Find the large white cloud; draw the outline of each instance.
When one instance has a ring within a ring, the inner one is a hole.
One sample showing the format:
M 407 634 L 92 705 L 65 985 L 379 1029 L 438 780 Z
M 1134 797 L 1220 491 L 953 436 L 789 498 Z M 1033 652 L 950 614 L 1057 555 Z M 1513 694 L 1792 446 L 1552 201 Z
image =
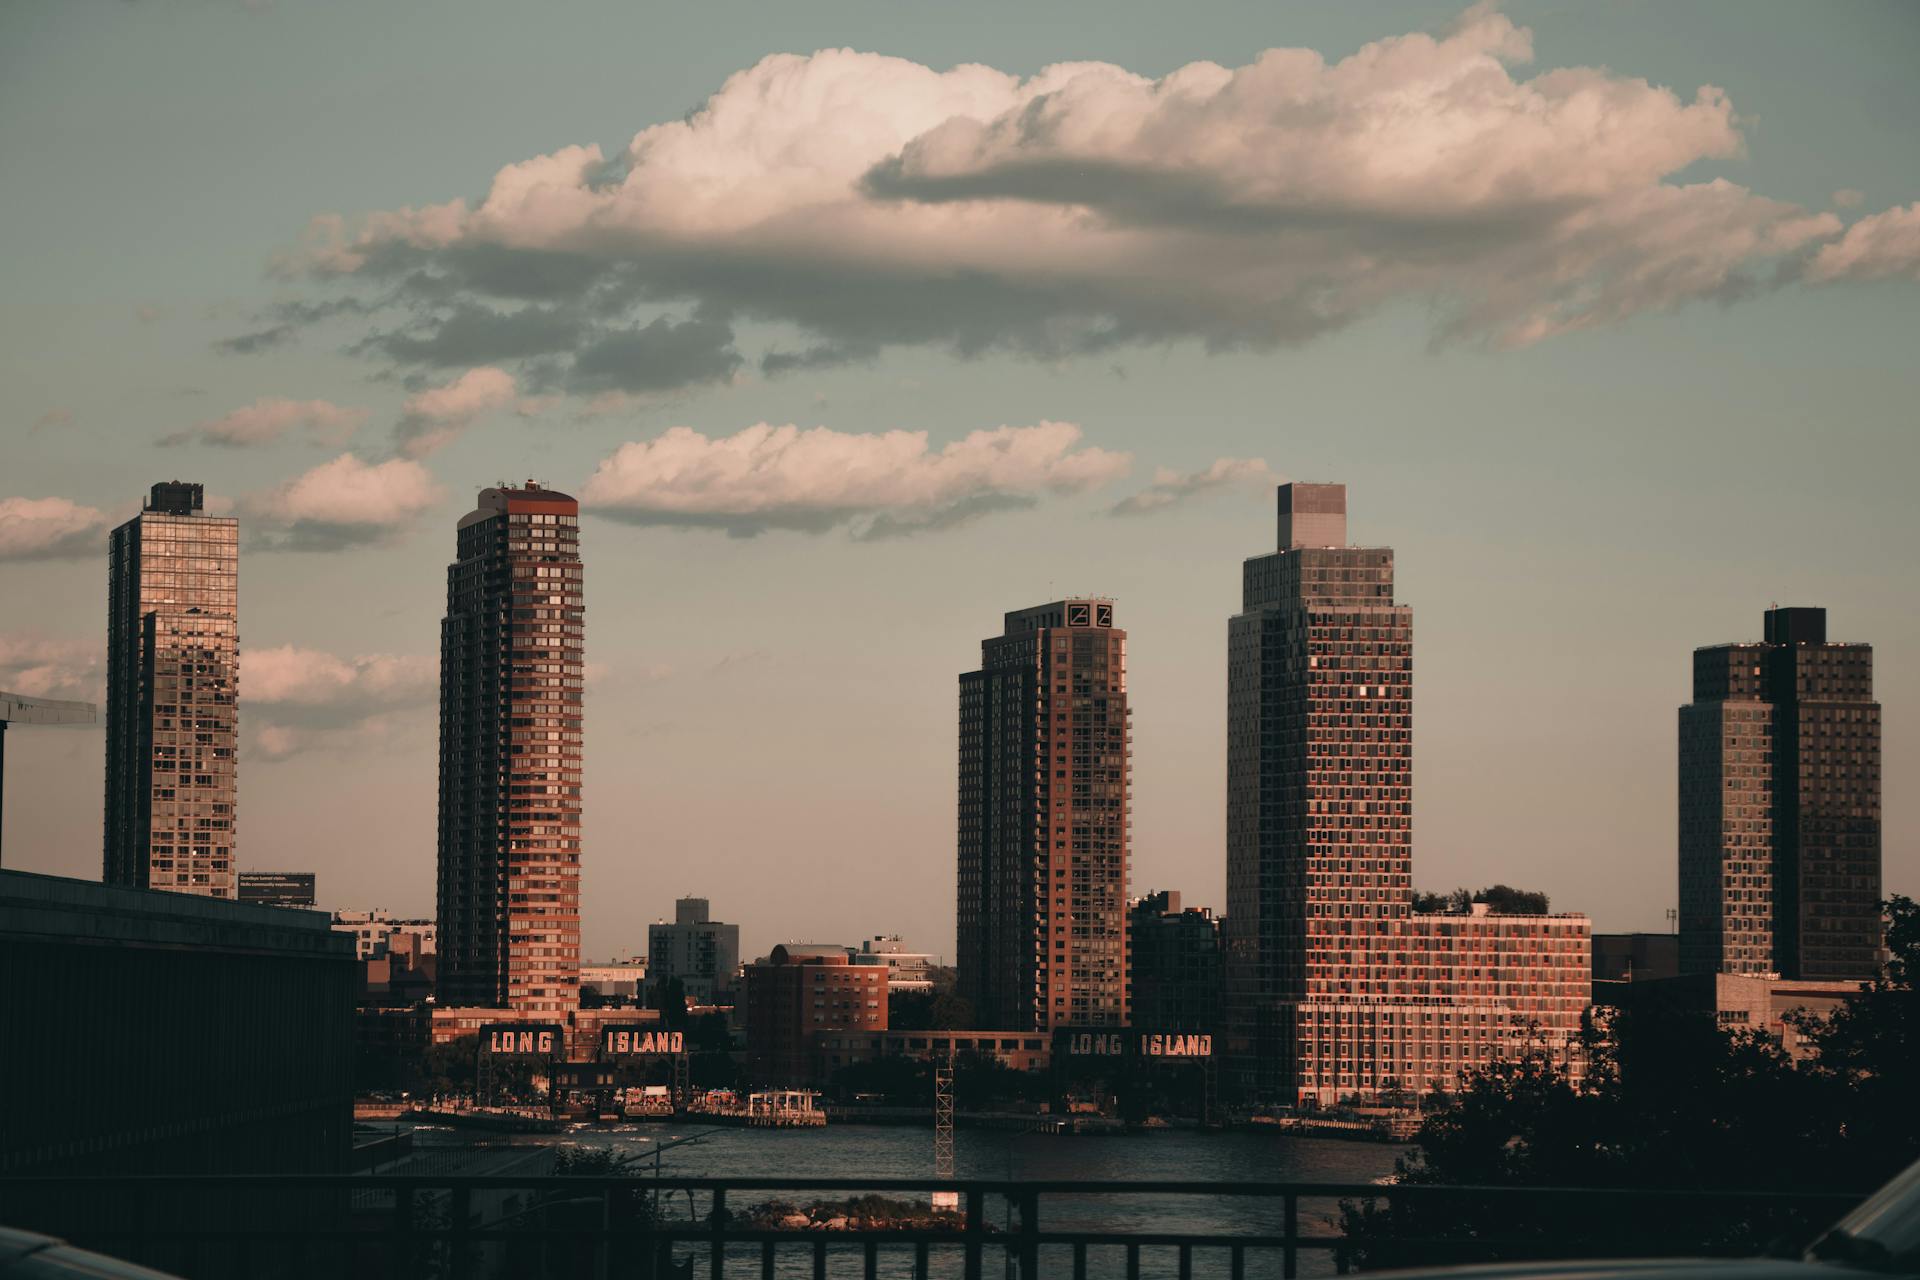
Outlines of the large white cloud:
M 1851 226 L 1838 242 L 1825 246 L 1814 257 L 1806 270 L 1808 278 L 1820 281 L 1844 279 L 1864 280 L 1905 277 L 1920 281 L 1920 201 L 1904 207 L 1897 207 L 1863 218 Z
M 1838 217 L 1767 198 L 1720 177 L 1677 183 L 1674 175 L 1742 151 L 1741 124 L 1724 92 L 1707 86 L 1688 96 L 1600 68 L 1562 68 L 1517 76 L 1532 54 L 1530 33 L 1481 6 L 1441 37 L 1417 33 L 1378 41 L 1333 64 L 1309 49 L 1271 49 L 1238 69 L 1196 62 L 1154 80 L 1105 63 L 1059 63 L 1025 79 L 976 64 L 939 71 L 907 60 L 847 50 L 772 56 L 734 75 L 689 118 L 645 128 L 611 161 L 596 146 L 571 146 L 500 169 L 485 197 L 373 214 L 354 227 L 334 214 L 317 220 L 286 265 L 415 288 L 426 311 L 460 299 L 462 323 L 512 327 L 521 355 L 574 350 L 587 320 L 624 306 L 693 302 L 708 315 L 765 317 L 801 326 L 817 346 L 767 356 L 769 370 L 857 357 L 900 342 L 1057 354 L 1121 343 L 1196 338 L 1218 349 L 1302 342 L 1402 299 L 1433 309 L 1437 336 L 1517 344 L 1793 277 L 1799 257 L 1843 229 Z
M 264 549 L 327 550 L 389 541 L 412 527 L 443 495 L 429 472 L 418 461 L 402 458 L 368 464 L 350 452 L 314 467 L 270 492 L 250 497 L 241 505 L 246 527 Z
M 468 370 L 451 383 L 418 392 L 407 399 L 395 435 L 396 447 L 405 458 L 422 458 L 455 439 L 479 416 L 515 402 L 516 384 L 512 375 L 496 367 L 481 367 Z
M 14 497 L 0 499 L 0 561 L 105 556 L 108 516 L 101 510 L 58 497 L 36 498 Z
M 1130 456 L 1082 444 L 1080 427 L 1065 422 L 976 431 L 935 451 L 924 431 L 845 433 L 822 427 L 759 424 L 716 439 L 686 427 L 673 427 L 652 440 L 626 443 L 599 465 L 582 492 L 583 506 L 600 514 L 637 523 L 719 527 L 741 536 L 777 528 L 819 532 L 846 524 L 860 537 L 877 537 L 957 524 L 995 509 L 1028 505 L 1044 494 L 1068 494 L 1097 488 L 1127 473 Z
M 262 397 L 220 417 L 202 422 L 191 430 L 165 436 L 158 442 L 165 447 L 194 442 L 231 447 L 247 447 L 274 443 L 292 430 L 303 430 L 314 443 L 337 447 L 343 445 L 369 414 L 363 409 L 342 407 L 325 400 L 298 401 L 279 397 Z

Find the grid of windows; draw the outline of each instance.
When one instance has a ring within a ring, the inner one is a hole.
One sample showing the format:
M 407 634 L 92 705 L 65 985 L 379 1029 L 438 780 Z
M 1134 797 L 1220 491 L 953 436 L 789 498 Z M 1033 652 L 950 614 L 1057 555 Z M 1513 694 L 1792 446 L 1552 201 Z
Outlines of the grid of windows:
M 202 514 L 200 485 L 157 485 L 143 513 L 114 530 L 110 538 L 107 751 L 103 879 L 115 883 L 227 898 L 235 897 L 238 725 L 237 520 Z
M 1131 741 L 1125 667 L 1125 631 L 1114 628 L 1111 600 L 1065 600 L 1007 614 L 1004 635 L 982 642 L 982 668 L 960 676 L 957 958 L 958 981 L 982 1025 L 1047 1030 L 1057 1027 L 1127 1024 L 1127 899 Z
M 531 1014 L 566 1013 L 578 1004 L 580 929 L 579 879 L 584 635 L 583 572 L 578 553 L 577 504 L 571 497 L 532 485 L 484 490 L 477 510 L 462 519 L 457 534 L 457 560 L 448 569 L 448 612 L 442 628 L 441 747 L 439 847 L 439 986 L 445 1003 L 504 1007 Z

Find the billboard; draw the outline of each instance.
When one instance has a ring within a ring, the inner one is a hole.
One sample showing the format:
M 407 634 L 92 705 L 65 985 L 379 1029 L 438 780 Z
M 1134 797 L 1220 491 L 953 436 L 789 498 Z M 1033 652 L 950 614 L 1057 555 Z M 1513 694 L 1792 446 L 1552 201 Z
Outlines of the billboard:
M 684 1032 L 676 1030 L 668 1030 L 657 1025 L 640 1024 L 636 1025 L 609 1025 L 602 1028 L 601 1046 L 603 1056 L 613 1058 L 667 1056 L 684 1053 Z
M 564 1037 L 560 1026 L 551 1024 L 500 1023 L 483 1026 L 479 1033 L 479 1042 L 482 1049 L 491 1055 L 503 1057 L 531 1057 L 552 1058 L 558 1056 L 564 1047 Z
M 316 874 L 309 872 L 243 872 L 238 872 L 237 901 L 289 907 L 314 908 L 316 900 Z

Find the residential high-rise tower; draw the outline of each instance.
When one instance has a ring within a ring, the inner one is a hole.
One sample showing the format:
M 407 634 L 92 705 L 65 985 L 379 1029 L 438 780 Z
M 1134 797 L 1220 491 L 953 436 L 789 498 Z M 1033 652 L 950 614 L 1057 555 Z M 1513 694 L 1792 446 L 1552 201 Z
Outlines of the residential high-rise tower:
M 235 897 L 238 717 L 237 520 L 205 514 L 203 485 L 176 481 L 154 484 L 141 513 L 112 531 L 110 538 L 103 880 L 109 883 L 228 898 Z
M 957 980 L 981 1027 L 1044 1031 L 1063 1026 L 1124 1026 L 1127 1022 L 1127 878 L 1129 853 L 1130 749 L 1124 631 L 1115 627 L 1112 600 L 1070 599 L 1005 614 L 1004 634 L 982 642 L 982 669 L 960 676 L 958 849 Z
M 477 508 L 457 524 L 457 559 L 448 569 L 448 611 L 442 627 L 440 794 L 438 845 L 438 989 L 441 1004 L 503 1007 L 530 1014 L 564 1013 L 578 1004 L 580 933 L 579 908 L 583 653 L 583 589 L 576 500 L 531 482 L 482 490 Z
M 1682 973 L 1722 973 L 1815 980 L 1869 978 L 1878 971 L 1881 939 L 1880 705 L 1873 700 L 1871 646 L 1827 641 L 1824 608 L 1774 608 L 1765 613 L 1764 641 L 1704 647 L 1694 652 L 1693 701 L 1679 710 L 1679 925 Z
M 1578 915 L 1415 915 L 1412 906 L 1412 619 L 1409 607 L 1395 603 L 1393 551 L 1347 544 L 1345 486 L 1295 483 L 1279 488 L 1279 550 L 1244 562 L 1242 611 L 1228 625 L 1226 1009 L 1228 1084 L 1242 1095 L 1301 1105 L 1453 1086 L 1461 1070 L 1514 1050 L 1517 1041 L 1533 1036 L 1568 1055 L 1590 992 L 1590 926 Z

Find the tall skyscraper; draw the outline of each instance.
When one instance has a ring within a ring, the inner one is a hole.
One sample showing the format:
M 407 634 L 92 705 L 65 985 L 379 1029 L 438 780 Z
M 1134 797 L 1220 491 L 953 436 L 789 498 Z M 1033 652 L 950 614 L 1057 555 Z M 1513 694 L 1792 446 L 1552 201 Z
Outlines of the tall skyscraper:
M 205 515 L 203 485 L 176 481 L 154 484 L 141 513 L 114 530 L 110 536 L 104 845 L 103 876 L 105 882 L 226 898 L 235 897 L 238 717 L 237 520 Z
M 1230 1049 L 1262 1072 L 1266 1092 L 1281 1087 L 1295 1009 L 1305 999 L 1337 993 L 1369 996 L 1390 991 L 1389 975 L 1376 971 L 1367 952 L 1389 921 L 1411 916 L 1411 791 L 1412 619 L 1410 607 L 1393 603 L 1393 551 L 1347 545 L 1345 485 L 1293 483 L 1278 488 L 1278 551 L 1243 563 L 1243 611 L 1230 621 L 1228 654 L 1227 949 Z
M 579 904 L 583 654 L 583 584 L 577 537 L 577 501 L 529 481 L 525 487 L 489 488 L 457 526 L 457 559 L 448 569 L 448 606 L 442 629 L 440 796 L 438 846 L 438 983 L 440 1004 L 503 1007 L 526 1013 L 562 1013 L 578 1005 L 580 943 Z
M 1694 653 L 1693 702 L 1679 711 L 1679 849 L 1681 970 L 1685 973 L 1773 974 L 1792 979 L 1861 979 L 1877 972 L 1881 940 L 1880 706 L 1873 700 L 1871 646 L 1827 641 L 1824 608 L 1773 608 L 1765 613 L 1764 641 L 1703 647 Z
M 1454 1086 L 1459 1072 L 1537 1037 L 1555 1052 L 1568 1055 L 1590 992 L 1590 925 L 1579 915 L 1414 915 L 1412 908 L 1412 610 L 1394 602 L 1393 551 L 1347 545 L 1345 486 L 1295 483 L 1279 489 L 1279 550 L 1244 562 L 1242 611 L 1228 625 L 1226 1009 L 1228 1084 L 1242 1095 L 1305 1104 Z
M 1114 627 L 1113 601 L 1074 598 L 1005 614 L 1004 635 L 982 641 L 982 669 L 960 675 L 959 744 L 957 978 L 980 1027 L 1042 1031 L 1064 1026 L 1119 1026 L 1127 1024 L 1127 876 L 1130 845 L 1130 730 L 1125 665 L 1125 632 Z

